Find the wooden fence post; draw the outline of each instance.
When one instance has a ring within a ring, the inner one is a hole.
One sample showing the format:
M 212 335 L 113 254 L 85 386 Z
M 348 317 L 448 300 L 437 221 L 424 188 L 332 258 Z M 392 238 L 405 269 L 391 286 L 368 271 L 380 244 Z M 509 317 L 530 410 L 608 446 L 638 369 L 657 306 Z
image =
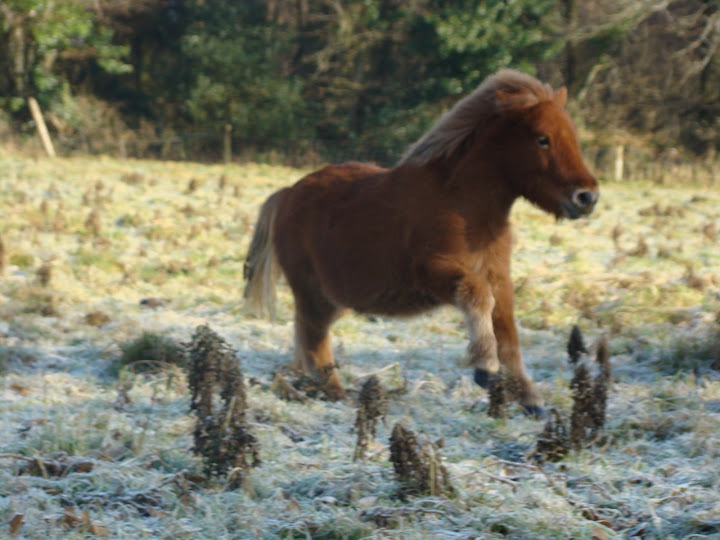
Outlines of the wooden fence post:
M 229 123 L 225 125 L 223 151 L 224 163 L 229 164 L 232 159 L 231 137 L 232 131 L 232 127 Z
M 39 105 L 34 97 L 29 97 L 28 102 L 31 113 L 35 122 L 45 150 L 49 157 L 57 157 L 48 131 L 40 109 Z
M 624 146 L 621 144 L 616 146 L 615 167 L 615 181 L 622 181 L 624 173 Z
M 33 119 L 38 129 L 38 133 L 48 156 L 55 157 L 55 150 L 50 139 L 50 133 L 48 133 L 47 127 L 40 111 L 40 106 L 34 97 L 28 97 L 28 104 L 30 107 L 30 112 L 33 116 Z

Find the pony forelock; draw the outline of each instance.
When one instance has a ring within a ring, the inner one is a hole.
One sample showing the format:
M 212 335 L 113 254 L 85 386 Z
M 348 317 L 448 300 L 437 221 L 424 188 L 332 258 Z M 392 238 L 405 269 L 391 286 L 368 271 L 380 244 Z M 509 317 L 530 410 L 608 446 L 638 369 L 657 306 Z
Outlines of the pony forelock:
M 484 80 L 474 91 L 459 101 L 432 126 L 418 141 L 411 145 L 402 157 L 400 163 L 411 163 L 422 165 L 448 157 L 458 150 L 462 145 L 485 120 L 496 114 L 528 108 L 542 102 L 555 100 L 555 95 L 551 86 L 527 74 L 511 69 L 502 69 Z

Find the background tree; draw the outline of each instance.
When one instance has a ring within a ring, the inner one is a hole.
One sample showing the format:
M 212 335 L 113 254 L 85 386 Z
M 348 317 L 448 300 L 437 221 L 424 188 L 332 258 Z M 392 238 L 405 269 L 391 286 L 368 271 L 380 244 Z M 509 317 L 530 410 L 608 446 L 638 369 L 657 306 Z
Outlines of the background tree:
M 99 151 L 117 148 L 117 139 L 170 139 L 179 141 L 179 157 L 218 158 L 225 124 L 232 124 L 236 144 L 249 152 L 276 150 L 284 154 L 333 160 L 370 159 L 388 165 L 448 107 L 490 73 L 507 66 L 531 72 L 557 86 L 568 85 L 575 117 L 599 140 L 614 141 L 618 132 L 639 134 L 646 145 L 659 149 L 680 145 L 697 154 L 713 153 L 718 145 L 720 5 L 706 0 L 591 0 L 242 0 L 7 0 L 0 3 L 0 108 L 16 129 L 27 129 L 26 97 L 38 97 L 61 144 L 70 150 Z
M 112 34 L 108 29 L 97 22 L 96 13 L 90 9 L 91 3 L 85 0 L 68 0 L 61 2 L 49 0 L 5 0 L 0 5 L 0 63 L 0 105 L 15 113 L 25 106 L 27 96 L 35 96 L 41 103 L 46 104 L 59 97 L 65 84 L 86 82 L 80 73 L 86 73 L 90 65 L 104 72 L 116 74 L 126 71 L 130 68 L 122 59 L 127 52 L 126 48 L 111 44 Z

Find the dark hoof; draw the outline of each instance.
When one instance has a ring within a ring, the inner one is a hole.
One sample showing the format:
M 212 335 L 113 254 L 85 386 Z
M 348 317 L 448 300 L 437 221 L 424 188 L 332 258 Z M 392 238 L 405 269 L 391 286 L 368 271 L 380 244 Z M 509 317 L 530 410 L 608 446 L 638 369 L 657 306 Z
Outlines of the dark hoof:
M 474 379 L 475 383 L 485 389 L 489 389 L 495 376 L 487 371 L 479 368 L 474 369 Z
M 540 406 L 534 405 L 523 405 L 523 408 L 526 415 L 534 419 L 541 420 L 547 417 L 544 408 Z
M 328 401 L 339 401 L 343 400 L 346 396 L 345 390 L 341 387 L 330 385 L 326 385 L 323 389 L 325 396 Z

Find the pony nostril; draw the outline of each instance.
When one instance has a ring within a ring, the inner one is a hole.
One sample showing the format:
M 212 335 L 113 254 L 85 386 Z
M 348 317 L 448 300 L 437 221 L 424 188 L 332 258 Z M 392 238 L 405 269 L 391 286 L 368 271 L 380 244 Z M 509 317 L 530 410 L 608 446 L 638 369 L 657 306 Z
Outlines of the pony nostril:
M 579 208 L 585 209 L 591 207 L 595 203 L 597 198 L 595 192 L 588 190 L 578 190 L 573 193 L 572 198 L 573 203 Z

